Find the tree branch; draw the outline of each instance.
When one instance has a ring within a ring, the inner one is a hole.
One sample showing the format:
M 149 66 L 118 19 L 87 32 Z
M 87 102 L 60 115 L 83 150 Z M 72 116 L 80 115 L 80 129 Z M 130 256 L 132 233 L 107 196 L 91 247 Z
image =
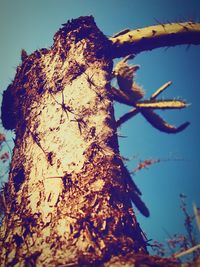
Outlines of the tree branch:
M 135 105 L 135 101 L 130 98 L 130 96 L 129 96 L 124 92 L 121 90 L 117 89 L 113 87 L 111 87 L 111 92 L 113 100 L 118 102 L 124 104 L 131 106 L 134 106 Z
M 112 58 L 116 58 L 125 56 L 131 54 L 135 55 L 141 52 L 151 50 L 156 48 L 168 46 L 172 46 L 184 44 L 189 44 L 187 45 L 193 44 L 195 45 L 200 44 L 200 23 L 189 22 L 179 23 L 172 23 L 156 25 L 130 31 L 124 34 L 120 35 L 116 37 L 110 38 L 112 45 L 111 54 L 112 52 Z
M 156 92 L 154 92 L 150 98 L 150 100 L 152 100 L 156 99 L 158 95 L 159 95 L 173 83 L 170 81 L 169 81 L 163 85 L 158 89 L 157 88 Z
M 179 109 L 187 107 L 188 105 L 185 101 L 181 100 L 156 100 L 157 96 L 162 92 L 168 87 L 171 85 L 171 82 L 167 82 L 153 93 L 150 98 L 149 100 L 140 101 L 136 102 L 132 100 L 131 99 L 131 98 L 122 91 L 118 90 L 113 87 L 112 88 L 113 99 L 121 103 L 134 106 L 134 108 L 132 109 L 127 113 L 120 117 L 118 121 L 116 122 L 118 127 L 122 124 L 136 115 L 140 112 L 151 125 L 157 129 L 163 132 L 168 133 L 177 133 L 182 131 L 191 123 L 187 122 L 186 122 L 177 127 L 168 123 L 153 111 L 155 109 Z
M 175 127 L 175 126 L 168 123 L 164 120 L 157 114 L 154 112 L 152 111 L 154 110 L 141 109 L 140 111 L 141 113 L 150 124 L 155 128 L 161 131 L 162 132 L 168 133 L 168 134 L 172 133 L 173 134 L 178 133 L 182 131 L 187 127 L 188 127 L 190 123 L 188 122 L 186 122 L 182 124 L 178 127 Z
M 131 109 L 128 113 L 125 114 L 117 120 L 116 125 L 117 123 L 117 127 L 121 126 L 122 124 L 130 119 L 136 115 L 140 112 L 140 109 L 136 108 Z
M 168 133 L 177 133 L 182 131 L 191 123 L 187 122 L 186 122 L 182 124 L 178 127 L 175 127 L 175 126 L 168 123 L 164 120 L 157 114 L 151 109 L 147 109 L 141 108 L 142 109 L 136 108 L 134 108 L 129 111 L 129 112 L 125 114 L 121 117 L 119 119 L 116 123 L 117 123 L 117 127 L 121 126 L 122 124 L 130 119 L 136 115 L 140 112 L 151 125 L 155 128 L 163 132 Z
M 148 100 L 140 101 L 135 104 L 135 107 L 139 108 L 152 109 L 179 109 L 186 108 L 188 105 L 185 101 L 181 100 L 173 100 L 167 99 L 169 100 Z
M 184 251 L 177 253 L 174 254 L 173 257 L 178 258 L 184 256 L 193 252 L 197 250 L 200 250 L 200 244 L 197 245 Z

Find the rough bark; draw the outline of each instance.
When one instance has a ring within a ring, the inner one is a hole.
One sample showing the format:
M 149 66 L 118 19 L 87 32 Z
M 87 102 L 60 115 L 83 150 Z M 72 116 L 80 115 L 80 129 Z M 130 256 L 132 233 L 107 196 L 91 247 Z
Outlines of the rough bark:
M 4 93 L 2 107 L 2 121 L 5 129 L 14 129 L 16 133 L 15 145 L 9 179 L 1 195 L 1 201 L 4 205 L 4 218 L 0 231 L 0 266 L 169 266 L 179 266 L 176 260 L 148 256 L 146 247 L 147 241 L 136 219 L 132 206 L 132 200 L 145 216 L 149 215 L 148 209 L 140 199 L 140 192 L 132 180 L 120 157 L 116 132 L 117 125 L 113 112 L 113 91 L 110 85 L 112 69 L 112 62 L 113 40 L 108 40 L 97 28 L 92 17 L 83 17 L 66 23 L 55 35 L 53 46 L 49 49 L 42 49 L 29 55 L 22 51 L 22 63 L 17 69 L 17 73 L 13 82 Z
M 158 48 L 163 47 L 187 44 L 192 45 L 190 44 L 199 45 L 200 43 L 200 24 L 189 21 L 182 23 L 168 23 L 166 24 L 162 23 L 158 23 L 161 25 L 156 25 L 143 28 L 139 29 L 122 31 L 122 32 L 109 39 L 112 41 L 112 49 L 111 53 L 113 58 L 125 56 L 132 54 L 136 55 L 142 52 Z
M 17 72 L 14 80 L 5 93 L 2 108 L 2 119 L 4 127 L 8 129 L 15 129 L 16 133 L 15 145 L 9 178 L 3 194 L 5 215 L 0 234 L 0 258 L 1 266 L 84 266 L 101 264 L 108 261 L 112 256 L 138 252 L 146 253 L 146 241 L 135 217 L 128 192 L 124 166 L 119 153 L 115 121 L 109 83 L 111 76 L 112 62 L 109 56 L 110 42 L 97 28 L 91 17 L 84 17 L 67 23 L 55 34 L 53 46 L 49 50 L 43 49 L 23 58 L 22 64 L 17 68 Z

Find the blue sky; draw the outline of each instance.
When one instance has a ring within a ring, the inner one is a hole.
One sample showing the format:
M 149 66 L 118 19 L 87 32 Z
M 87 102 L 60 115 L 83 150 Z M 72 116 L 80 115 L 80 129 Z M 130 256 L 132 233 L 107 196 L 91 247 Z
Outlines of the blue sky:
M 179 111 L 167 111 L 159 113 L 172 124 L 178 125 L 188 120 L 192 124 L 182 133 L 175 135 L 164 134 L 155 129 L 139 115 L 122 126 L 119 133 L 128 137 L 120 139 L 120 148 L 122 155 L 134 158 L 127 164 L 130 170 L 134 169 L 140 160 L 147 159 L 164 159 L 160 163 L 152 166 L 147 170 L 137 172 L 134 178 L 143 193 L 143 198 L 150 210 L 151 214 L 150 218 L 145 218 L 136 210 L 139 222 L 150 239 L 164 241 L 167 237 L 165 229 L 171 234 L 184 232 L 183 225 L 183 217 L 180 210 L 179 193 L 185 193 L 188 197 L 188 206 L 191 207 L 194 202 L 200 206 L 200 158 L 199 154 L 200 148 L 200 130 L 199 125 L 200 107 L 199 103 L 200 97 L 200 78 L 199 74 L 200 46 L 190 46 L 188 50 L 186 46 L 179 46 L 175 48 L 159 49 L 139 55 L 134 59 L 134 64 L 138 64 L 142 67 L 137 73 L 137 81 L 145 89 L 147 97 L 164 83 L 172 79 L 173 85 L 161 96 L 167 98 L 181 97 L 192 104 L 188 109 Z M 56 1 L 48 0 L 20 0 L 16 1 L 6 0 L 0 0 L 0 30 L 1 34 L 0 51 L 0 92 L 5 90 L 14 77 L 16 67 L 20 62 L 20 52 L 23 47 L 29 53 L 41 48 L 51 46 L 54 34 L 63 23 L 70 19 L 86 15 L 93 15 L 98 26 L 108 37 L 125 28 L 133 29 L 155 24 L 157 20 L 161 22 L 169 22 L 188 20 L 200 21 L 200 2 L 195 0 L 142 0 L 138 1 L 132 0 L 103 0 L 99 1 L 85 0 L 60 0 Z M 129 109 L 121 105 L 115 105 L 116 118 Z M 7 132 L 9 139 L 12 134 Z

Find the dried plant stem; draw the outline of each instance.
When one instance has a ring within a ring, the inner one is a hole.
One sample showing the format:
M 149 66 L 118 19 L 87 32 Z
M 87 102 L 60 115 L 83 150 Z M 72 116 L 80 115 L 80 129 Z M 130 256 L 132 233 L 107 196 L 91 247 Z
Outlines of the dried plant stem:
M 152 126 L 158 129 L 163 132 L 170 133 L 177 133 L 185 129 L 189 124 L 188 122 L 185 123 L 177 127 L 168 123 L 161 118 L 160 116 L 153 112 L 153 109 L 179 109 L 187 107 L 188 105 L 185 101 L 179 100 L 156 100 L 156 97 L 171 84 L 171 82 L 167 82 L 153 93 L 149 100 L 142 101 L 138 102 L 133 102 L 132 104 L 135 108 L 131 109 L 128 113 L 124 114 L 117 122 L 117 127 L 118 127 L 136 115 L 140 112 L 147 120 L 147 121 L 151 123 Z M 129 103 L 127 104 L 131 103 L 131 99 L 123 92 L 114 88 L 112 88 L 112 89 L 114 93 L 114 99 L 119 102 L 124 104 Z
M 156 92 L 154 92 L 150 98 L 150 100 L 152 100 L 156 99 L 158 95 L 159 95 L 167 88 L 172 84 L 172 81 L 169 81 L 163 85 L 158 89 L 157 88 Z
M 117 127 L 121 126 L 122 124 L 136 115 L 141 111 L 137 108 L 134 108 L 132 109 L 127 113 L 123 115 L 123 116 L 118 119 L 116 123 L 117 123 Z
M 196 205 L 194 203 L 193 205 L 193 209 L 195 217 L 199 231 L 200 231 L 200 214 L 198 210 Z
M 199 244 L 191 248 L 189 248 L 189 249 L 179 253 L 175 253 L 173 256 L 173 257 L 178 258 L 184 256 L 193 252 L 197 250 L 200 250 L 200 244 Z
M 179 100 L 158 100 L 154 101 L 148 100 L 150 101 L 146 100 L 148 101 L 141 101 L 136 103 L 136 107 L 138 108 L 142 108 L 160 109 L 179 109 L 187 107 L 187 105 L 185 101 Z

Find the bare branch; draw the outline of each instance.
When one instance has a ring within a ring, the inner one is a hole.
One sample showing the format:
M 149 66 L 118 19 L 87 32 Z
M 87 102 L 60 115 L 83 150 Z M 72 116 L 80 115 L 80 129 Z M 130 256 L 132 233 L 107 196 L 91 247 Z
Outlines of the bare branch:
M 130 119 L 136 115 L 140 112 L 151 125 L 155 128 L 163 132 L 168 133 L 177 133 L 182 131 L 191 123 L 187 122 L 186 122 L 182 124 L 178 127 L 175 127 L 175 126 L 168 123 L 164 120 L 152 110 L 134 108 L 127 113 L 122 116 L 116 123 L 117 123 L 117 127 L 121 126 L 122 124 Z
M 121 126 L 122 124 L 136 115 L 140 112 L 140 110 L 136 108 L 133 109 L 132 108 L 129 112 L 125 114 L 121 117 L 119 119 L 116 123 L 117 127 Z
M 178 258 L 186 255 L 198 250 L 200 250 L 200 244 L 199 244 L 195 246 L 191 248 L 190 248 L 187 250 L 177 253 L 171 256 L 177 258 Z
M 176 126 L 170 124 L 165 121 L 158 115 L 156 113 L 149 109 L 150 110 L 145 109 L 141 109 L 140 111 L 141 113 L 152 126 L 163 132 L 168 133 L 177 133 L 182 131 L 191 123 L 187 122 L 186 122 L 182 124 L 178 127 L 174 127 Z
M 156 99 L 158 96 L 159 95 L 172 84 L 172 81 L 169 81 L 163 85 L 158 89 L 157 88 L 156 92 L 154 92 L 150 98 L 152 100 Z
M 120 103 L 125 104 L 130 106 L 134 106 L 135 105 L 135 101 L 134 101 L 124 92 L 113 87 L 111 87 L 111 91 L 113 99 L 114 100 Z
M 179 23 L 172 23 L 156 25 L 130 31 L 126 33 L 116 37 L 109 39 L 112 43 L 112 48 L 111 52 L 112 54 L 112 58 L 116 58 L 125 56 L 131 54 L 137 55 L 141 52 L 150 50 L 161 47 L 172 46 L 184 44 L 193 44 L 195 45 L 200 44 L 200 23 L 189 22 Z
M 144 100 L 146 101 L 141 101 L 136 103 L 135 105 L 137 108 L 156 109 L 181 109 L 187 107 L 188 105 L 185 101 L 181 100 L 152 100 L 154 101 L 148 100 Z
M 200 231 L 200 213 L 196 205 L 197 204 L 193 204 L 193 209 L 196 221 L 199 231 Z
M 124 175 L 126 182 L 127 188 L 127 192 L 133 203 L 138 209 L 145 217 L 149 217 L 150 214 L 148 209 L 144 202 L 142 201 L 141 196 L 142 195 L 141 192 L 136 185 L 133 180 L 127 168 L 126 167 L 122 168 L 124 169 L 125 177 Z
M 133 95 L 129 94 L 129 95 L 121 90 L 111 87 L 111 92 L 114 100 L 120 103 L 139 108 L 143 108 L 162 109 L 179 109 L 183 108 L 188 107 L 189 103 L 188 105 L 184 100 L 169 100 L 171 99 L 165 100 L 156 100 L 157 96 L 161 94 L 164 90 L 170 86 L 172 82 L 170 81 L 163 85 L 153 93 L 149 100 L 137 101 L 133 98 L 131 96 Z M 135 82 L 132 87 L 132 91 L 137 90 L 140 88 Z
M 187 107 L 188 105 L 185 101 L 181 100 L 156 100 L 156 97 L 171 84 L 171 82 L 167 82 L 169 83 L 166 83 L 153 93 L 149 100 L 139 101 L 134 101 L 131 97 L 120 90 L 113 88 L 112 87 L 113 99 L 121 103 L 127 104 L 128 105 L 132 104 L 135 108 L 130 110 L 130 111 L 122 116 L 117 122 L 117 127 L 118 127 L 122 124 L 136 115 L 140 112 L 151 125 L 159 130 L 163 132 L 170 133 L 177 133 L 184 130 L 184 129 L 191 123 L 187 122 L 177 127 L 168 123 L 153 111 L 153 109 L 179 109 Z

